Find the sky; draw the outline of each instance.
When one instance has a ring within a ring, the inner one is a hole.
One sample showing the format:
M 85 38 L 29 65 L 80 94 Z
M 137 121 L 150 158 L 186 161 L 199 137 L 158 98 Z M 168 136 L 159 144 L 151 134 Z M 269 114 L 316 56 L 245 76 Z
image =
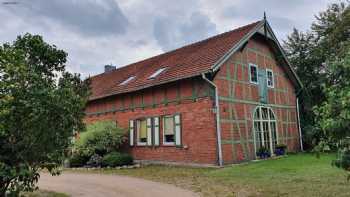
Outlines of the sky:
M 22 35 L 27 32 L 42 35 L 45 41 L 66 51 L 68 55 L 67 70 L 76 73 L 80 73 L 83 78 L 103 72 L 105 64 L 112 64 L 119 67 L 172 50 L 177 48 L 236 28 L 262 19 L 265 10 L 269 22 L 281 43 L 292 31 L 294 27 L 303 31 L 308 30 L 317 13 L 326 9 L 328 4 L 339 1 L 333 0 L 193 0 L 63 0 L 0 0 L 0 17 L 1 21 L 0 34 L 0 44 L 14 41 L 18 35 Z

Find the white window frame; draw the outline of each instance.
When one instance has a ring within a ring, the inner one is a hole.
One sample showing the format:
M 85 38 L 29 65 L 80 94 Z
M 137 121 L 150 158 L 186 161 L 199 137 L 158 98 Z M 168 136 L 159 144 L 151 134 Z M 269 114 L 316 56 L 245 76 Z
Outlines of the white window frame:
M 267 83 L 267 87 L 272 88 L 274 88 L 274 73 L 272 69 L 266 69 L 266 80 L 267 78 L 266 83 Z M 272 85 L 269 85 L 269 76 L 268 75 L 269 71 L 272 75 Z
M 166 115 L 162 117 L 162 121 L 163 125 L 162 124 L 163 130 L 162 128 L 163 132 L 163 142 L 162 142 L 164 146 L 175 146 L 176 142 L 176 133 L 175 126 L 176 128 L 175 119 L 175 115 Z M 166 142 L 165 133 L 165 118 L 172 118 L 174 125 L 173 131 L 174 133 L 174 141 L 172 142 Z
M 261 124 L 260 125 L 260 129 L 263 129 L 263 122 L 267 122 L 268 126 L 269 137 L 268 141 L 270 142 L 268 148 L 270 149 L 272 156 L 274 153 L 274 148 L 273 141 L 277 141 L 276 142 L 277 145 L 279 143 L 278 124 L 277 126 L 278 120 L 277 122 L 277 117 L 275 114 L 275 113 L 271 107 L 265 106 L 257 106 L 255 109 L 254 108 L 252 120 L 253 118 L 253 126 L 254 146 L 255 152 L 257 152 L 258 151 L 256 135 L 256 131 L 257 132 L 259 133 L 257 134 L 262 136 L 262 140 L 261 143 L 264 144 L 265 144 L 264 134 L 259 131 L 257 131 L 255 127 L 255 123 Z M 275 123 L 275 136 L 276 140 L 272 139 L 272 134 L 271 123 Z M 263 108 L 267 109 L 268 115 L 267 113 L 268 118 L 267 119 L 263 119 L 262 116 L 262 110 Z M 257 112 L 258 110 L 259 112 L 259 117 L 256 118 L 255 115 Z M 273 117 L 273 119 L 270 118 Z
M 258 84 L 259 80 L 258 67 L 256 64 L 249 63 L 249 79 L 250 83 L 257 84 Z M 256 68 L 256 77 L 257 81 L 255 82 L 256 81 L 252 81 L 251 70 L 252 67 Z
M 129 77 L 125 80 L 118 85 L 125 85 L 129 83 L 131 81 L 135 79 L 135 76 L 131 76 Z
M 147 146 L 147 141 L 148 137 L 147 134 L 148 136 L 147 129 L 147 118 L 140 118 L 142 119 L 137 119 L 135 120 L 136 126 L 136 130 L 137 142 L 137 146 Z M 144 121 L 142 120 L 146 121 L 146 142 L 140 142 L 140 134 L 138 128 L 138 122 L 140 121 Z
M 162 67 L 164 68 L 161 68 L 156 71 L 151 75 L 147 78 L 149 79 L 154 79 L 167 69 L 167 67 Z

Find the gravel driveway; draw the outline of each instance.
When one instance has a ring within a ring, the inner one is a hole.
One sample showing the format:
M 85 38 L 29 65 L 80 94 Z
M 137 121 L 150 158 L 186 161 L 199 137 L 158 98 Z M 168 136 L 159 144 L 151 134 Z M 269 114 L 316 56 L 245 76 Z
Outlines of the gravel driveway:
M 48 190 L 65 193 L 70 195 L 73 197 L 79 196 L 96 197 L 165 197 L 198 197 L 199 195 L 189 191 L 167 184 L 159 183 L 142 179 L 123 176 L 115 175 L 89 174 L 70 173 L 65 172 L 59 176 L 52 176 L 46 173 L 42 174 L 38 184 L 40 189 Z

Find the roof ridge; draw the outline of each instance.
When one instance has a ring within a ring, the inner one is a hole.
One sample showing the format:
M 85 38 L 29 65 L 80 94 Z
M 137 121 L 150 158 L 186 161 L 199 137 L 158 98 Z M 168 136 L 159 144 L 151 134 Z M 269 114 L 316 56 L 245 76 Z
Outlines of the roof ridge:
M 214 39 L 227 35 L 227 34 L 241 30 L 255 24 L 257 24 L 262 21 L 260 20 L 259 20 L 243 26 L 241 26 L 235 29 L 230 30 L 202 40 L 192 43 L 188 44 L 178 48 L 165 52 L 151 57 L 143 59 L 139 61 L 135 62 L 119 67 L 114 70 L 107 73 L 102 72 L 102 73 L 91 76 L 90 79 L 101 76 L 105 74 L 111 74 L 127 67 L 132 67 L 130 66 L 135 65 L 145 61 L 148 61 L 155 58 L 172 53 L 176 52 L 176 51 L 196 45 L 199 45 L 208 41 Z

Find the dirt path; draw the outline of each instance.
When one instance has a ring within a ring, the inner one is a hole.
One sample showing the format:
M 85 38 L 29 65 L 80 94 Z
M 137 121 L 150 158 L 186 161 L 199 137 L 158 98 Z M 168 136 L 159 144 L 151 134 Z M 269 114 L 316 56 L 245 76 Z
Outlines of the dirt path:
M 167 184 L 159 183 L 137 178 L 115 175 L 89 174 L 69 173 L 65 172 L 59 176 L 54 177 L 46 173 L 42 174 L 39 183 L 39 188 L 42 189 L 65 193 L 70 195 L 73 197 L 79 196 L 96 197 L 198 197 L 199 195 L 189 191 Z

